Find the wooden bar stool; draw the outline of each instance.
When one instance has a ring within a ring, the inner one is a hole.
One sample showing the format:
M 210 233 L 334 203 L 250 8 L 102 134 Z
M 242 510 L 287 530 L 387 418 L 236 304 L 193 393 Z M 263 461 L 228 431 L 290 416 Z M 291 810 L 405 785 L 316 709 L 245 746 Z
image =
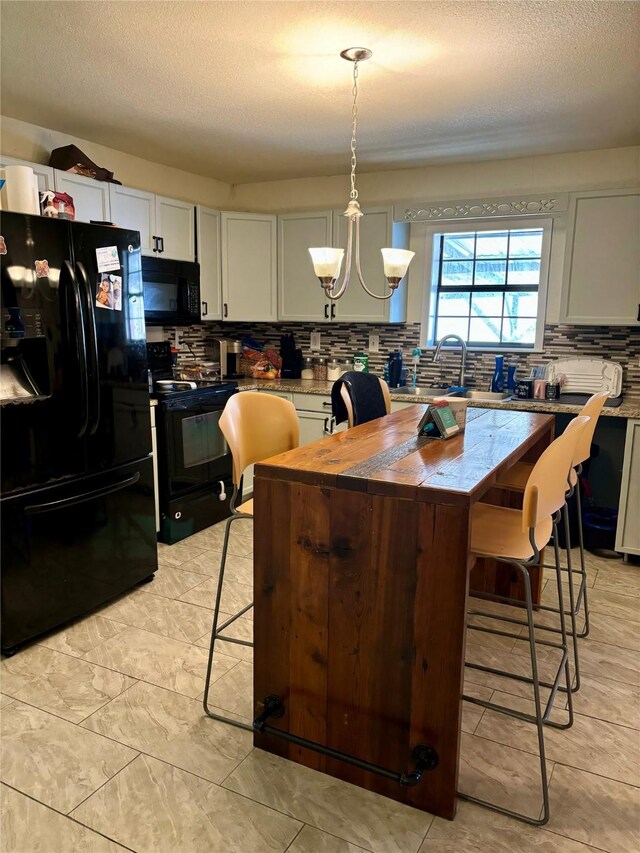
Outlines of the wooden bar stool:
M 233 458 L 233 494 L 230 502 L 231 516 L 227 519 L 215 603 L 203 702 L 204 710 L 209 717 L 252 731 L 252 726 L 214 713 L 209 709 L 208 698 L 216 640 L 252 647 L 253 642 L 226 636 L 222 632 L 253 607 L 253 602 L 247 605 L 220 625 L 218 623 L 231 525 L 238 519 L 253 519 L 253 499 L 236 506 L 236 502 L 241 496 L 239 489 L 243 474 L 248 466 L 297 447 L 299 443 L 299 424 L 295 407 L 287 400 L 267 393 L 244 391 L 229 398 L 219 422 L 220 428 L 227 442 Z
M 579 415 L 589 417 L 590 421 L 583 430 L 578 441 L 569 477 L 563 514 L 566 540 L 567 567 L 562 570 L 567 572 L 569 600 L 569 614 L 573 639 L 574 672 L 575 678 L 572 688 L 575 693 L 580 687 L 579 653 L 576 639 L 587 636 L 589 632 L 589 612 L 587 592 L 587 578 L 583 536 L 581 499 L 579 480 L 583 464 L 589 457 L 594 433 L 603 407 L 608 396 L 608 391 L 603 391 L 593 395 L 582 408 Z M 498 480 L 496 487 L 522 492 L 533 468 L 533 463 L 518 462 Z M 568 507 L 567 501 L 576 492 L 580 569 L 573 570 Z M 577 621 L 582 605 L 584 609 L 584 625 L 582 630 L 578 632 Z M 580 575 L 580 584 L 576 598 L 573 583 L 573 577 L 576 573 Z M 538 609 L 547 612 L 558 613 L 558 608 L 540 605 Z M 554 565 L 545 564 L 544 568 L 554 568 Z
M 491 702 L 464 695 L 466 701 L 536 725 L 537 729 L 543 802 L 543 816 L 537 818 L 514 812 L 487 801 L 460 793 L 460 797 L 534 825 L 544 825 L 549 818 L 548 780 L 545 761 L 544 734 L 545 725 L 568 729 L 573 723 L 573 715 L 567 634 L 563 608 L 563 595 L 557 534 L 554 538 L 554 551 L 556 559 L 556 576 L 560 616 L 559 623 L 560 643 L 536 639 L 529 567 L 539 566 L 542 549 L 548 544 L 560 519 L 560 510 L 565 502 L 566 487 L 577 444 L 590 419 L 584 416 L 575 418 L 560 437 L 546 449 L 532 468 L 524 490 L 522 510 L 478 503 L 473 508 L 471 526 L 471 552 L 474 556 L 491 558 L 515 567 L 523 577 L 526 601 L 527 622 L 493 613 L 484 615 L 512 624 L 527 625 L 531 664 L 531 677 L 477 664 L 466 663 L 467 667 L 528 683 L 533 686 L 535 714 L 528 714 Z M 536 643 L 561 650 L 561 659 L 553 682 L 539 680 Z M 567 688 L 569 720 L 566 724 L 551 722 L 550 716 L 563 672 Z M 540 686 L 550 687 L 549 699 L 543 712 L 540 692 Z M 489 632 L 520 639 L 520 634 L 484 629 Z

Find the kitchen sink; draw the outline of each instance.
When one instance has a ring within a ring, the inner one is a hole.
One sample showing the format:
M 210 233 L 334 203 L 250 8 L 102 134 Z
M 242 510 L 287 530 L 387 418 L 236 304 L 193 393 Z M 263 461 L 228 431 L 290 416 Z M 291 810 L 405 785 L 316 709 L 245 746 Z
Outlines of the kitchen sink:
M 427 396 L 432 397 L 450 395 L 449 386 L 444 387 L 434 386 L 423 387 L 403 386 L 398 388 L 390 388 L 391 394 L 400 394 L 410 396 Z
M 510 393 L 483 391 L 484 390 L 467 390 L 469 391 L 458 393 L 453 392 L 452 396 L 464 398 L 472 400 L 501 401 L 511 400 L 512 396 Z

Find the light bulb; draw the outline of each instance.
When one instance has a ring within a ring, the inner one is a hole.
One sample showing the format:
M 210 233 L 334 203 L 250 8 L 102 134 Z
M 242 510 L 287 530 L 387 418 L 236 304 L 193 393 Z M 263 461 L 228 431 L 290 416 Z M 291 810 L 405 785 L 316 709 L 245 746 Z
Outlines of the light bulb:
M 383 258 L 384 270 L 385 276 L 389 279 L 397 279 L 399 280 L 403 278 L 415 253 L 411 251 L 402 249 L 383 248 L 381 251 Z
M 331 278 L 336 280 L 340 274 L 344 253 L 344 249 L 339 249 L 328 247 L 321 248 L 308 248 L 309 253 L 310 253 L 316 276 L 321 279 Z

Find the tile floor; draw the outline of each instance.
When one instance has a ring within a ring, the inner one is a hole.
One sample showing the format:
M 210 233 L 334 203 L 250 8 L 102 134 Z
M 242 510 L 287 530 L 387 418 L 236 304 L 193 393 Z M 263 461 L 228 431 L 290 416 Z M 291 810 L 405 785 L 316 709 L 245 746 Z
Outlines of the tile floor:
M 538 850 L 542 853 L 637 853 L 640 844 L 640 568 L 589 556 L 592 635 L 581 643 L 583 684 L 575 699 L 576 721 L 571 731 L 547 730 L 552 818 L 546 828 L 536 829 L 462 801 L 454 823 L 436 818 L 252 748 L 250 734 L 205 718 L 201 705 L 214 591 L 222 541 L 220 524 L 172 547 L 159 546 L 160 569 L 153 583 L 137 589 L 73 625 L 48 636 L 1 664 L 0 701 L 2 728 L 2 853 L 101 853 L 131 850 L 143 853 L 259 853 L 285 850 L 293 853 L 466 853 Z M 536 745 L 531 727 L 476 706 L 464 704 L 460 788 L 533 813 L 539 808 Z M 252 650 L 228 644 L 216 658 L 211 704 L 245 718 L 251 717 Z M 234 612 L 252 599 L 251 522 L 244 525 L 232 541 L 223 610 Z M 526 642 L 469 631 L 467 660 L 527 669 Z M 469 669 L 466 674 L 466 694 L 528 710 L 530 696 L 519 684 Z M 251 638 L 252 626 L 249 614 L 236 624 L 237 637 Z M 556 588 L 547 580 L 544 601 L 555 601 Z M 541 668 L 554 666 L 543 652 Z

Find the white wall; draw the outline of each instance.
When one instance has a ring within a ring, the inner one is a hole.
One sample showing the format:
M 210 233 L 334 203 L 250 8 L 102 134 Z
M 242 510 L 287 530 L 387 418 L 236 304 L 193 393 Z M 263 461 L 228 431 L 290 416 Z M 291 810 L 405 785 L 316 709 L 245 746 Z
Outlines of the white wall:
M 123 184 L 173 198 L 181 199 L 217 208 L 226 208 L 230 205 L 231 185 L 211 178 L 201 176 L 118 151 L 89 141 L 7 117 L 0 117 L 0 152 L 5 155 L 47 165 L 51 151 L 56 148 L 74 143 L 96 163 L 114 172 L 114 177 Z

